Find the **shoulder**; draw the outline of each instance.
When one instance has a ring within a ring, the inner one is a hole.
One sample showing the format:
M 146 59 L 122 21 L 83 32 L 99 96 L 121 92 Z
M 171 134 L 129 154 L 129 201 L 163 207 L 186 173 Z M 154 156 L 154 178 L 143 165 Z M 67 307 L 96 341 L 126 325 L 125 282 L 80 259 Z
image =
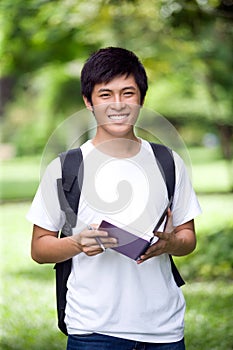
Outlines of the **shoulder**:
M 188 155 L 186 158 L 184 158 L 174 151 L 172 151 L 174 159 L 176 172 L 176 176 L 177 180 L 181 180 L 183 178 L 189 178 L 191 181 L 192 177 L 192 170 L 191 161 Z
M 42 182 L 49 181 L 53 180 L 51 179 L 56 179 L 61 177 L 61 163 L 59 157 L 58 157 L 54 159 L 43 169 L 41 166 L 41 176 Z
M 84 144 L 83 143 L 80 147 L 81 151 L 82 151 L 83 157 L 84 158 L 91 152 L 95 149 L 94 145 L 92 144 L 91 140 L 86 141 Z

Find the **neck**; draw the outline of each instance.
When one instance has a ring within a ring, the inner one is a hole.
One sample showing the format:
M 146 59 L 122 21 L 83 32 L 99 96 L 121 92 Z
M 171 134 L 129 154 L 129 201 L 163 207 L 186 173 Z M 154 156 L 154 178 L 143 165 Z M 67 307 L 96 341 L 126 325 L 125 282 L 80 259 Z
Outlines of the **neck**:
M 93 139 L 92 142 L 95 147 L 100 151 L 112 157 L 119 158 L 129 158 L 134 156 L 139 152 L 141 143 L 140 139 L 139 139 L 133 134 L 126 136 L 125 134 L 124 137 L 115 137 L 111 136 L 103 138 L 99 137 L 98 133 L 98 131 L 96 135 Z

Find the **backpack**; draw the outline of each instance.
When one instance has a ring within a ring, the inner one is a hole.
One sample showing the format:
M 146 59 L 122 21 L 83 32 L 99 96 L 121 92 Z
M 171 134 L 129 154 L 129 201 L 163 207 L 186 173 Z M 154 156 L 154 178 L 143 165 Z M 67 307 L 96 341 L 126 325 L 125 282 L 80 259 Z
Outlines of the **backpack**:
M 76 226 L 77 215 L 83 179 L 83 161 L 82 153 L 80 148 L 76 148 L 60 154 L 60 158 L 62 170 L 62 178 L 57 180 L 58 195 L 61 209 L 65 214 L 65 223 L 60 234 L 60 238 L 72 235 L 72 228 Z M 66 335 L 68 335 L 66 325 L 64 321 L 66 304 L 67 285 L 67 281 L 71 271 L 72 262 L 72 258 L 65 261 L 61 262 L 55 264 L 56 276 L 56 294 L 57 304 L 58 326 L 61 331 Z M 175 166 L 172 151 L 165 146 L 160 144 L 150 143 L 158 165 L 166 185 L 168 194 L 168 199 L 172 202 L 175 186 Z M 171 255 L 169 255 L 173 276 L 178 287 L 184 285 L 185 283 L 176 267 Z

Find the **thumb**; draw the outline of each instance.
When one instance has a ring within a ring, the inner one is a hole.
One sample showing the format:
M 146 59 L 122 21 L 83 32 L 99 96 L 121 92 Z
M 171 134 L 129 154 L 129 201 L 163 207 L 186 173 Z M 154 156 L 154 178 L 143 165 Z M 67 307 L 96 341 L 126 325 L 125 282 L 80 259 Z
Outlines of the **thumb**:
M 171 232 L 174 230 L 173 221 L 173 216 L 170 208 L 169 207 L 167 214 L 167 219 L 164 232 L 170 233 Z

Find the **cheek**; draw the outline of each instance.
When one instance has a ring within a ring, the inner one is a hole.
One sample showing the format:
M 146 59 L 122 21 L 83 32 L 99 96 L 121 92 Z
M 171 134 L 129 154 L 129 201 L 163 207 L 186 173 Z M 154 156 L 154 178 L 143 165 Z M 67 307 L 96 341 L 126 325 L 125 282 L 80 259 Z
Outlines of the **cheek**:
M 131 115 L 134 119 L 138 117 L 139 115 L 141 106 L 138 104 L 134 104 L 136 105 L 132 105 L 131 108 Z
M 98 105 L 94 105 L 93 112 L 95 116 L 95 117 L 98 121 L 105 120 L 107 115 L 107 106 L 102 104 Z

